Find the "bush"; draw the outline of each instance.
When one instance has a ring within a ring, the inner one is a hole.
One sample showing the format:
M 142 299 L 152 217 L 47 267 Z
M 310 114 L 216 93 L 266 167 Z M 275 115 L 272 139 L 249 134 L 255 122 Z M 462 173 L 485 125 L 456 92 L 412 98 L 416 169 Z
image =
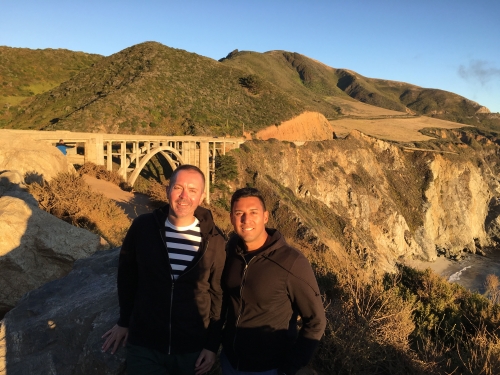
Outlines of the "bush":
M 439 364 L 443 373 L 478 374 L 500 374 L 500 340 L 498 336 L 498 330 L 500 322 L 500 306 L 493 303 L 481 295 L 469 291 L 457 284 L 451 284 L 430 270 L 420 271 L 401 265 L 398 272 L 401 277 L 401 296 L 405 301 L 409 298 L 417 298 L 413 315 L 415 329 L 411 336 L 420 359 L 431 359 Z
M 410 349 L 410 342 L 409 338 L 415 327 L 412 319 L 413 301 L 402 301 L 399 295 L 398 278 L 394 277 L 391 286 L 385 285 L 382 279 L 375 275 L 369 279 L 363 273 L 365 272 L 352 264 L 339 269 L 333 274 L 323 274 L 323 278 L 330 278 L 332 289 L 324 291 L 331 299 L 326 309 L 327 327 L 314 363 L 320 371 L 330 374 L 407 374 L 425 374 L 433 367 L 419 360 L 416 353 Z
M 451 284 L 430 270 L 420 271 L 400 265 L 397 272 L 380 276 L 372 270 L 362 266 L 362 260 L 339 259 L 329 252 L 322 253 L 306 251 L 317 276 L 318 282 L 326 300 L 327 327 L 313 363 L 314 368 L 325 374 L 482 374 L 489 375 L 500 374 L 500 339 L 498 335 L 500 307 L 479 294 L 470 292 L 458 285 Z
M 233 180 L 238 177 L 238 172 L 237 161 L 233 156 L 229 155 L 220 155 L 215 157 L 215 179 L 216 183 L 223 181 Z
M 241 77 L 239 80 L 240 85 L 246 88 L 253 94 L 258 94 L 259 92 L 262 88 L 263 84 L 262 79 L 258 76 L 254 74 L 249 75 L 244 77 Z
M 40 208 L 61 219 L 75 226 L 84 228 L 103 237 L 113 246 L 119 246 L 122 242 L 131 222 L 122 209 L 117 206 L 114 202 L 103 195 L 92 191 L 89 185 L 86 184 L 82 176 L 70 173 L 60 173 L 49 182 L 34 182 L 28 185 L 29 192 L 35 197 L 39 203 Z
M 166 194 L 166 190 L 168 186 L 160 183 L 154 179 L 150 177 L 148 187 L 146 194 L 150 197 L 151 204 L 156 207 L 160 207 L 168 203 L 167 195 Z
M 131 191 L 132 189 L 123 178 L 123 177 L 119 175 L 117 171 L 108 171 L 105 166 L 95 164 L 90 162 L 85 162 L 78 170 L 79 175 L 82 176 L 85 174 L 95 178 L 103 180 L 108 181 L 118 186 L 123 190 L 127 191 Z

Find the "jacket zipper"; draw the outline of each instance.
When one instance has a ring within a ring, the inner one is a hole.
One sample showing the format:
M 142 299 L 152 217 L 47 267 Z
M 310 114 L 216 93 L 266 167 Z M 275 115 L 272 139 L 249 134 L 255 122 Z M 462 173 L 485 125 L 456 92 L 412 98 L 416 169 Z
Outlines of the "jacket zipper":
M 175 282 L 174 284 L 173 274 L 172 276 L 172 282 L 171 293 L 170 306 L 169 325 L 169 343 L 168 352 L 169 356 L 171 353 L 171 349 L 172 333 L 172 318 L 171 320 L 172 314 L 173 298 Z
M 233 341 L 233 351 L 236 355 L 238 359 L 237 362 L 236 370 L 239 371 L 239 357 L 236 351 L 236 346 L 237 330 L 238 326 L 243 310 L 243 289 L 245 284 L 247 272 L 248 268 L 250 264 L 256 257 L 253 257 L 247 264 L 247 262 L 244 257 L 245 256 L 241 256 L 245 264 L 245 267 L 243 271 L 242 280 L 240 286 L 240 305 L 235 325 L 235 333 Z
M 175 281 L 172 273 L 171 275 L 172 283 L 170 300 L 169 329 L 169 337 L 168 354 L 171 355 L 172 339 L 172 319 L 173 297 L 175 285 Z M 191 266 L 189 270 L 180 275 L 177 280 L 186 273 L 188 272 L 196 266 L 204 255 L 208 247 L 209 241 L 206 237 L 205 245 L 202 250 L 202 253 L 196 263 Z M 171 271 L 170 259 L 168 253 L 168 248 L 164 239 L 162 235 L 162 231 L 160 228 L 160 236 L 167 252 L 167 260 Z

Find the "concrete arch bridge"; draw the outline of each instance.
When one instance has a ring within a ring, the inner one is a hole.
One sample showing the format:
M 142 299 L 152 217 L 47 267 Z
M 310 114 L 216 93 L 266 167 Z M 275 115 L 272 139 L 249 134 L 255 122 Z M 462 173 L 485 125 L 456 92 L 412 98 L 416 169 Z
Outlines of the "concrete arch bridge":
M 215 156 L 224 155 L 228 150 L 237 148 L 244 142 L 244 138 L 206 137 L 184 136 L 171 136 L 116 134 L 90 133 L 63 131 L 4 130 L 0 131 L 27 136 L 34 139 L 45 141 L 55 145 L 61 138 L 68 145 L 67 152 L 68 161 L 74 164 L 82 164 L 86 162 L 91 162 L 98 165 L 105 165 L 107 170 L 112 171 L 113 159 L 118 160 L 120 165 L 118 172 L 127 182 L 132 187 L 140 173 L 150 159 L 157 154 L 163 155 L 173 170 L 183 164 L 197 165 L 205 174 L 206 178 L 205 190 L 209 192 L 209 185 L 213 178 L 215 170 Z M 207 202 L 210 200 L 207 193 Z

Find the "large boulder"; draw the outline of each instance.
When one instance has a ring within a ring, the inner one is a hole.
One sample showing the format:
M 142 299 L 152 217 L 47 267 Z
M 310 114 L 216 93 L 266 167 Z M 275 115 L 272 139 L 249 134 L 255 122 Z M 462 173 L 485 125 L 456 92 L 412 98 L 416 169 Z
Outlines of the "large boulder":
M 75 227 L 57 218 L 38 208 L 38 203 L 30 194 L 23 189 L 23 177 L 17 172 L 7 172 L 0 173 L 0 241 L 0 318 L 9 310 L 14 307 L 19 299 L 27 292 L 39 287 L 49 281 L 65 276 L 72 268 L 74 261 L 89 256 L 104 246 L 99 236 L 84 229 Z
M 0 171 L 11 170 L 16 170 L 23 176 L 27 173 L 35 173 L 48 181 L 60 172 L 74 171 L 72 164 L 68 163 L 67 159 L 58 149 L 47 142 L 41 141 L 36 141 L 26 136 L 18 134 L 11 134 L 7 132 L 2 132 L 0 139 Z
M 51 282 L 36 290 L 27 293 L 13 310 L 6 314 L 0 328 L 0 374 L 15 375 L 35 374 L 42 375 L 56 374 L 61 375 L 86 375 L 90 374 L 111 375 L 123 374 L 125 369 L 125 350 L 121 348 L 113 355 L 101 351 L 102 341 L 101 336 L 116 323 L 119 312 L 117 297 L 116 282 L 119 248 L 110 250 L 97 252 L 91 257 L 75 262 L 74 268 L 66 277 Z

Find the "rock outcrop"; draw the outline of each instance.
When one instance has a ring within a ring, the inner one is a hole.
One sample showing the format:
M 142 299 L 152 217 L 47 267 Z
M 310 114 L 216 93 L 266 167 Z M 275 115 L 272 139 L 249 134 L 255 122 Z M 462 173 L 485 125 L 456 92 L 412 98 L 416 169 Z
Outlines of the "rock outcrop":
M 272 138 L 284 141 L 313 141 L 328 140 L 336 138 L 332 126 L 323 114 L 315 112 L 305 112 L 300 115 L 290 120 L 284 122 L 277 126 L 270 126 L 257 132 L 254 138 L 265 140 Z
M 90 374 L 115 375 L 124 374 L 124 350 L 120 349 L 113 355 L 101 351 L 102 341 L 101 336 L 115 324 L 119 313 L 116 286 L 116 278 L 119 248 L 99 252 L 88 258 L 76 262 L 73 270 L 66 277 L 51 282 L 36 290 L 27 293 L 15 308 L 8 313 L 0 324 L 0 374 L 15 375 L 37 374 L 42 375 L 86 375 Z
M 60 172 L 74 171 L 73 166 L 67 162 L 66 157 L 55 147 L 44 141 L 36 141 L 25 136 L 3 132 L 0 141 L 0 171 L 13 170 L 17 171 L 23 176 L 27 173 L 33 173 L 48 181 Z
M 0 175 L 0 239 L 0 317 L 10 310 L 25 293 L 39 287 L 47 282 L 66 275 L 71 269 L 75 260 L 87 257 L 102 248 L 100 237 L 84 229 L 75 227 L 61 220 L 38 208 L 38 202 L 22 188 L 23 182 L 22 176 L 16 172 L 5 172 Z

